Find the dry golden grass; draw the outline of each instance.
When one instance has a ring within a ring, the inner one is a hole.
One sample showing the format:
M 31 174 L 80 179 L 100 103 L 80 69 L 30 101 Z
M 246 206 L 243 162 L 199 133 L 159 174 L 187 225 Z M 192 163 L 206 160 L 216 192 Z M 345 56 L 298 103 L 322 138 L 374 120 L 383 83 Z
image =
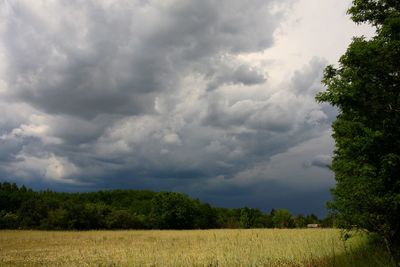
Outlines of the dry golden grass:
M 345 243 L 341 240 L 339 230 L 331 229 L 306 229 L 298 230 L 259 229 L 255 230 L 203 230 L 181 231 L 88 231 L 84 232 L 32 231 L 0 231 L 0 266 L 210 266 L 224 266 L 229 267 L 244 266 L 352 266 L 350 260 L 352 251 L 363 245 L 363 237 L 355 238 Z

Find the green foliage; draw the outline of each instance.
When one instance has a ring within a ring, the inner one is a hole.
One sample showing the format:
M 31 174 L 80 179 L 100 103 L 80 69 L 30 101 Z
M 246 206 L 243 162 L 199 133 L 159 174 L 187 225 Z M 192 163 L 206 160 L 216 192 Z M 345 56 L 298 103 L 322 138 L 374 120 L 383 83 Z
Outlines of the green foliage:
M 377 35 L 370 40 L 363 38 L 355 38 L 348 48 L 347 52 L 341 57 L 339 67 L 327 66 L 323 81 L 327 87 L 327 91 L 317 95 L 317 101 L 327 102 L 339 108 L 339 114 L 333 125 L 333 136 L 336 142 L 332 167 L 337 183 L 336 187 L 332 190 L 333 200 L 329 205 L 341 225 L 348 228 L 357 226 L 380 235 L 386 240 L 387 247 L 392 251 L 396 247 L 400 246 L 400 125 L 400 2 L 396 0 L 354 0 L 349 12 L 355 22 L 369 22 L 377 27 Z
M 249 208 L 245 207 L 240 210 L 240 224 L 241 228 L 261 228 L 263 227 L 262 218 L 262 214 L 260 210 L 252 208 Z
M 194 222 L 194 228 L 198 229 L 219 228 L 218 220 L 218 216 L 217 209 L 216 209 L 212 207 L 207 203 L 200 203 L 197 199 L 196 207 L 198 216 L 195 217 Z
M 304 228 L 306 227 L 308 223 L 307 224 L 307 220 L 304 216 L 300 214 L 301 215 L 296 216 L 294 219 L 294 224 L 296 228 Z
M 398 17 L 400 14 L 400 2 L 397 0 L 353 0 L 353 6 L 349 9 L 348 13 L 351 14 L 353 21 L 358 22 L 356 23 L 367 22 L 374 24 L 372 25 L 378 26 L 384 24 L 387 18 L 394 17 Z
M 29 189 L 5 182 L 0 184 L 0 229 L 34 229 L 67 230 L 112 229 L 199 229 L 222 228 L 255 228 L 294 227 L 293 219 L 288 211 L 283 212 L 288 216 L 282 216 L 277 220 L 282 211 L 273 211 L 274 215 L 261 212 L 259 209 L 249 208 L 230 209 L 213 207 L 207 203 L 202 203 L 183 194 L 171 192 L 158 192 L 131 190 L 124 190 L 102 191 L 86 193 L 60 193 L 48 191 L 35 192 Z M 312 214 L 304 217 L 306 222 L 319 223 L 318 218 Z M 276 214 L 275 222 L 273 219 Z
M 144 215 L 139 215 L 132 213 L 127 210 L 113 210 L 106 216 L 105 220 L 106 224 L 106 228 L 111 229 L 132 229 L 130 228 L 139 229 L 145 229 L 146 225 L 145 221 L 146 219 Z
M 154 219 L 156 228 L 165 229 L 191 229 L 194 221 L 195 213 L 195 209 L 193 201 L 185 195 L 177 193 L 171 192 L 162 192 L 157 195 L 153 200 L 153 205 L 152 216 Z
M 1 210 L 3 211 L 0 211 L 0 229 L 16 229 L 16 227 L 18 224 L 19 219 L 17 215 L 11 212 L 6 212 L 5 210 Z
M 280 210 L 275 210 L 272 219 L 273 222 L 275 227 L 278 228 L 293 228 L 295 225 L 293 218 L 289 211 L 285 209 L 278 209 Z

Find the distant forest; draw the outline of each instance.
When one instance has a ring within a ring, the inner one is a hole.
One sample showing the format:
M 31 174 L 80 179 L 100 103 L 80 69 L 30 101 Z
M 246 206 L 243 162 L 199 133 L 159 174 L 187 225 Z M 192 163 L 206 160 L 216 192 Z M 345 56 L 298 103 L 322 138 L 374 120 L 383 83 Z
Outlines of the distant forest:
M 222 228 L 302 228 L 310 224 L 321 224 L 326 227 L 332 227 L 332 218 L 321 220 L 312 214 L 306 216 L 301 214 L 294 216 L 286 209 L 273 210 L 269 213 L 265 213 L 258 209 L 250 208 L 241 208 L 233 209 L 213 207 L 207 203 L 203 203 L 184 194 L 172 192 L 155 192 L 143 190 L 116 190 L 81 193 L 72 193 L 54 192 L 49 190 L 36 192 L 23 186 L 19 187 L 14 183 L 2 182 L 0 186 L 0 229 L 32 229 L 55 230 L 82 230 L 105 229 L 199 229 Z

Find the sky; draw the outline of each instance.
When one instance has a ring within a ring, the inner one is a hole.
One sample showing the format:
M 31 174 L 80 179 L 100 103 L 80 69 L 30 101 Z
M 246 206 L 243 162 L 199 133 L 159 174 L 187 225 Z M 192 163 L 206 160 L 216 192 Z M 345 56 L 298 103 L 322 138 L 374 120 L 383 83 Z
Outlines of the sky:
M 345 13 L 351 4 L 351 0 L 161 0 L 81 0 L 62 1 L 0 0 L 0 181 L 17 182 L 38 190 L 47 188 L 59 191 L 89 191 L 121 188 L 182 192 L 219 207 L 252 207 L 264 210 L 285 208 L 294 213 L 326 214 L 325 202 L 330 199 L 329 189 L 335 185 L 333 173 L 328 169 L 334 148 L 331 125 L 337 113 L 334 107 L 315 102 L 315 93 L 325 90 L 321 82 L 324 66 L 337 63 L 354 36 L 371 36 L 374 32 L 369 25 L 355 25 Z

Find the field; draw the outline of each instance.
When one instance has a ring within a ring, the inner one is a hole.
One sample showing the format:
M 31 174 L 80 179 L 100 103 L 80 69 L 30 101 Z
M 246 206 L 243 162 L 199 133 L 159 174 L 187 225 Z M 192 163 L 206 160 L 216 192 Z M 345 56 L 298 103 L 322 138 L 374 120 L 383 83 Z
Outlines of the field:
M 0 266 L 203 266 L 207 267 L 220 266 L 232 267 L 240 266 L 390 266 L 385 256 L 375 251 L 365 249 L 365 237 L 359 235 L 345 242 L 340 239 L 340 231 L 333 229 L 295 229 L 291 230 L 265 229 L 255 230 L 203 230 L 181 231 L 88 231 L 84 232 L 32 231 L 0 231 Z

